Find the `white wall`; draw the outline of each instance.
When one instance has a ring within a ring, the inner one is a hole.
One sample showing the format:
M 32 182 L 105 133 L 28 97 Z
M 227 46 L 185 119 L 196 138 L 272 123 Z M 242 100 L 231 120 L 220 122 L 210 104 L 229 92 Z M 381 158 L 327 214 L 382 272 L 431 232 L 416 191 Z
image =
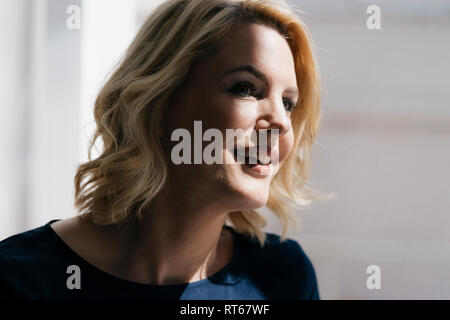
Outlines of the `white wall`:
M 80 81 L 79 74 L 79 52 L 80 48 L 79 33 L 69 31 L 65 26 L 65 9 L 69 1 L 51 0 L 21 1 L 2 1 L 0 27 L 2 34 L 1 85 L 2 105 L 5 117 L 2 117 L 2 170 L 0 224 L 0 236 L 3 237 L 38 225 L 56 216 L 63 217 L 73 215 L 72 200 L 72 178 L 74 166 L 78 156 L 79 96 Z M 76 0 L 69 3 L 75 4 Z
M 25 9 L 25 0 L 0 1 L 0 37 L 2 45 L 0 52 L 0 102 L 1 113 L 0 122 L 0 148 L 1 152 L 0 163 L 0 238 L 20 229 L 20 220 L 25 217 L 26 203 L 22 193 L 26 187 L 26 164 L 23 160 L 27 151 L 26 151 L 24 139 L 26 135 L 26 129 L 21 126 L 28 123 L 26 107 L 29 94 L 27 65 L 23 63 L 28 58 L 27 28 L 28 14 Z
M 79 30 L 69 30 L 66 25 L 67 15 L 66 10 L 69 5 L 80 5 L 80 1 L 64 0 L 30 1 L 28 8 L 32 12 L 33 20 L 30 43 L 32 47 L 30 58 L 31 62 L 30 74 L 32 98 L 28 105 L 28 113 L 31 121 L 29 129 L 28 146 L 29 154 L 27 158 L 29 171 L 27 194 L 28 201 L 27 216 L 23 223 L 25 228 L 29 228 L 43 224 L 55 218 L 72 216 L 75 212 L 72 205 L 73 191 L 73 185 L 72 181 L 78 155 L 78 147 L 79 143 L 78 132 L 80 117 L 80 34 Z
M 82 80 L 81 95 L 82 99 L 81 112 L 81 120 L 80 137 L 81 141 L 80 150 L 80 157 L 81 161 L 86 161 L 88 145 L 93 133 L 95 126 L 93 115 L 93 108 L 96 96 L 117 63 L 119 63 L 126 49 L 137 31 L 138 26 L 137 19 L 137 5 L 135 1 L 125 0 L 97 0 L 93 1 L 89 0 L 82 1 L 83 9 L 83 23 L 81 31 L 82 47 L 82 55 L 81 72 Z

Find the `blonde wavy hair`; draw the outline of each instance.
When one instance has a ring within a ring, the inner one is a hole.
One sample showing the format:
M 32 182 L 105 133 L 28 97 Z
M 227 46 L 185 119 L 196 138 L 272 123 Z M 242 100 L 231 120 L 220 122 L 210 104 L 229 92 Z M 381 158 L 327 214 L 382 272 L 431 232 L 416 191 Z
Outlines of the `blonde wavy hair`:
M 186 77 L 190 67 L 196 59 L 212 55 L 220 46 L 220 40 L 228 31 L 239 23 L 250 22 L 261 24 L 276 29 L 287 41 L 293 54 L 299 91 L 298 105 L 291 115 L 295 139 L 293 150 L 271 183 L 269 197 L 266 205 L 281 221 L 284 239 L 290 222 L 297 223 L 293 210 L 294 206 L 302 207 L 309 203 L 314 196 L 310 190 L 305 190 L 311 162 L 311 148 L 317 133 L 320 115 L 318 73 L 316 60 L 309 31 L 292 10 L 283 3 L 267 0 L 169 0 L 158 6 L 148 17 L 125 54 L 120 64 L 100 91 L 95 102 L 94 114 L 97 127 L 89 148 L 89 160 L 78 167 L 75 177 L 75 205 L 81 214 L 100 226 L 121 223 L 132 217 L 140 217 L 144 209 L 164 188 L 168 180 L 168 164 L 164 151 L 163 128 L 168 111 L 170 98 Z M 226 222 L 234 227 L 238 232 L 256 236 L 262 245 L 266 239 L 262 229 L 267 223 L 263 216 L 255 210 L 229 212 Z M 103 143 L 103 150 L 97 158 L 91 159 L 92 148 L 99 137 Z

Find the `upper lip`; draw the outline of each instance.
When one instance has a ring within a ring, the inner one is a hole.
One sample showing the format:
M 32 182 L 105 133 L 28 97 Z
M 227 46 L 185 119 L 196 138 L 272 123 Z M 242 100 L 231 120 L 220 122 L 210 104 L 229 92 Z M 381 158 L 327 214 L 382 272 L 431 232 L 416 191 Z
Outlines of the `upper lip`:
M 237 157 L 238 153 L 238 151 L 242 150 L 246 153 L 244 153 L 245 158 L 250 158 L 254 156 L 256 156 L 257 162 L 260 162 L 260 160 L 264 160 L 262 157 L 264 155 L 269 158 L 269 162 L 265 161 L 265 164 L 270 164 L 272 161 L 272 149 L 270 146 L 260 145 L 258 146 L 238 146 L 234 148 L 233 153 L 234 151 L 234 156 Z M 263 151 L 266 150 L 261 155 L 259 150 Z

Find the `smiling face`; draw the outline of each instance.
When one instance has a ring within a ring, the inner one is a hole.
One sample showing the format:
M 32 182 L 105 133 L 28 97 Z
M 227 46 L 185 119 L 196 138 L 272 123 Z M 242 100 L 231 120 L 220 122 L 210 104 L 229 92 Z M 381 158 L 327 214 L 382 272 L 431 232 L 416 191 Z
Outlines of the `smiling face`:
M 226 129 L 243 129 L 247 137 L 254 131 L 275 129 L 279 130 L 278 142 L 272 146 L 269 141 L 252 141 L 241 139 L 236 142 L 237 146 L 255 147 L 259 144 L 270 146 L 272 155 L 278 152 L 278 163 L 271 165 L 271 175 L 262 175 L 253 167 L 237 162 L 234 153 L 223 148 L 224 164 L 195 164 L 169 165 L 174 182 L 184 188 L 213 199 L 231 211 L 256 209 L 264 206 L 268 198 L 271 180 L 293 149 L 294 135 L 291 125 L 291 111 L 298 101 L 296 76 L 293 57 L 287 41 L 274 29 L 256 23 L 245 23 L 235 27 L 222 39 L 219 50 L 214 56 L 196 62 L 192 66 L 185 82 L 177 91 L 172 101 L 168 125 L 168 137 L 175 129 L 186 128 L 194 138 L 194 121 L 202 120 L 202 132 L 210 128 L 217 128 L 223 133 L 224 141 Z M 177 143 L 173 142 L 171 147 Z

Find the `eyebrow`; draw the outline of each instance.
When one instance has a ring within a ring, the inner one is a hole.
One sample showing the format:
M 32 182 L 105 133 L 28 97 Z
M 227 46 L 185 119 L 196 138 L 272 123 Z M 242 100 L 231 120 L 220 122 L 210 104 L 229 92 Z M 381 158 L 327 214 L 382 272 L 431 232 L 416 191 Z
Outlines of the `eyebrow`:
M 251 65 L 242 65 L 244 66 L 240 66 L 233 68 L 232 68 L 222 73 L 222 76 L 226 76 L 233 73 L 245 71 L 250 73 L 261 80 L 262 80 L 267 86 L 269 82 L 268 79 L 264 73 L 255 67 Z M 298 89 L 295 87 L 290 87 L 286 89 L 287 92 L 298 95 Z

